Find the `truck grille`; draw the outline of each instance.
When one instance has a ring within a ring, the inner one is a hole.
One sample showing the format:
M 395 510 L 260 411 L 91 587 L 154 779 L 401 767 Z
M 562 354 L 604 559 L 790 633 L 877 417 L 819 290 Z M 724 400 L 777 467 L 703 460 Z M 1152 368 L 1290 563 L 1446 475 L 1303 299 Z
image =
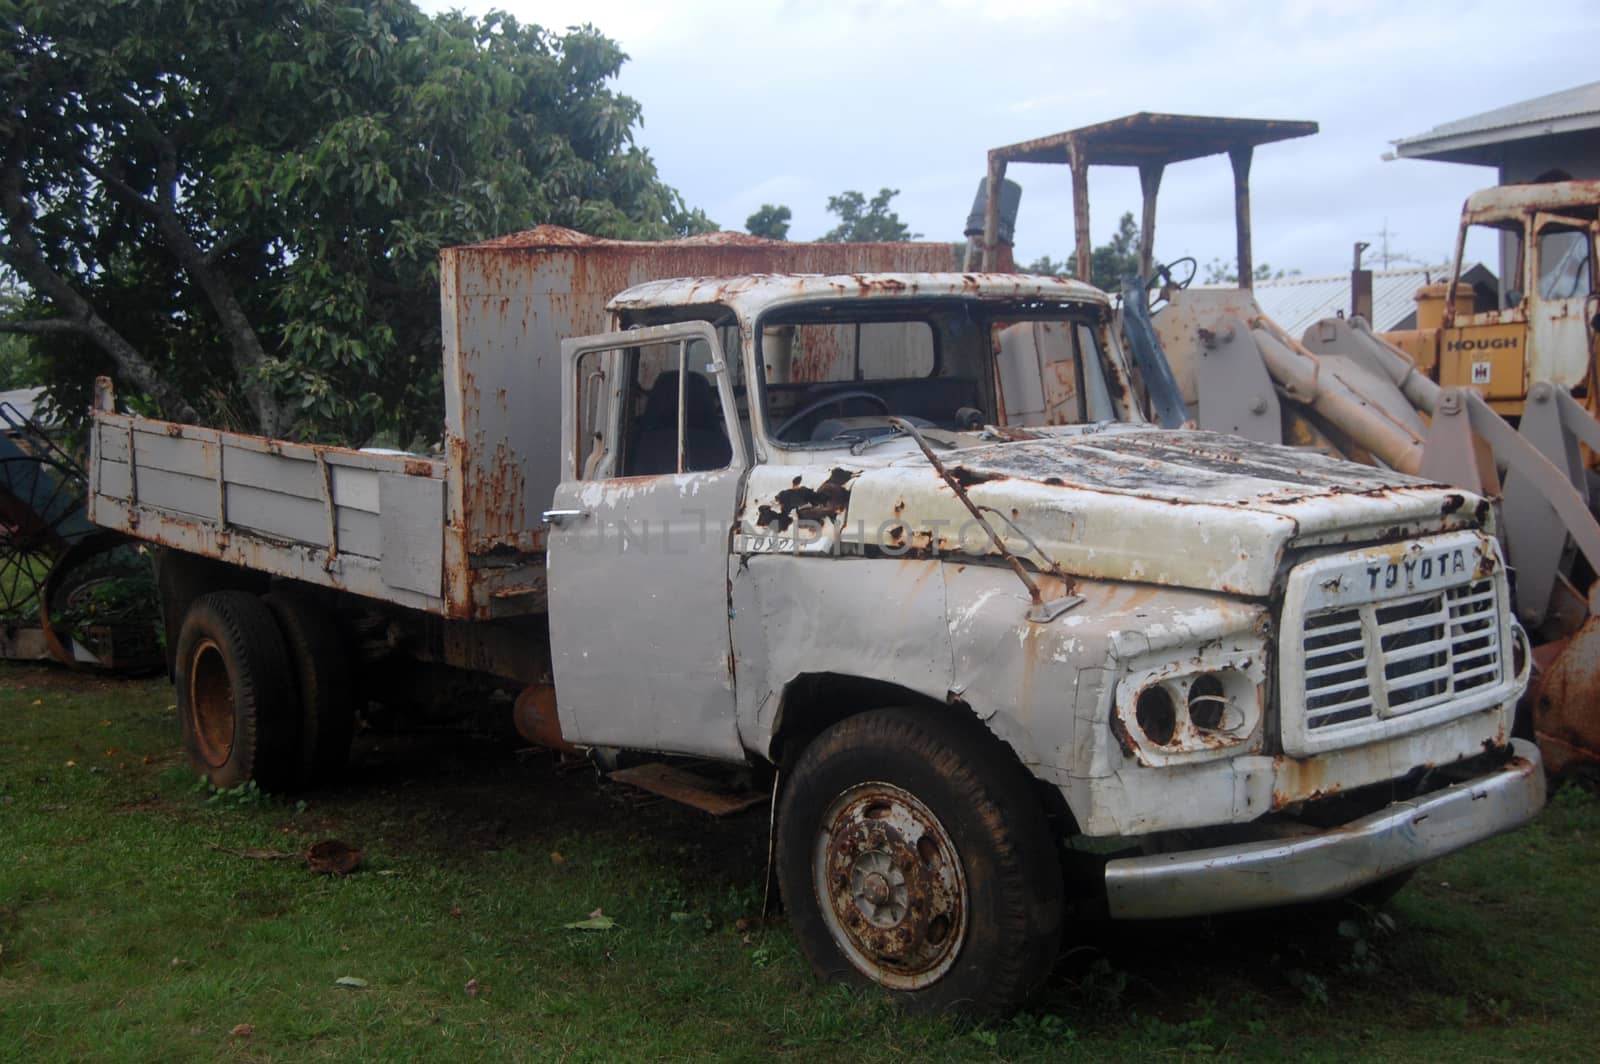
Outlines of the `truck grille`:
M 1488 578 L 1474 582 L 1413 596 L 1315 612 L 1307 615 L 1303 627 L 1305 728 L 1309 732 L 1323 732 L 1425 709 L 1479 688 L 1501 683 L 1503 667 L 1495 582 Z

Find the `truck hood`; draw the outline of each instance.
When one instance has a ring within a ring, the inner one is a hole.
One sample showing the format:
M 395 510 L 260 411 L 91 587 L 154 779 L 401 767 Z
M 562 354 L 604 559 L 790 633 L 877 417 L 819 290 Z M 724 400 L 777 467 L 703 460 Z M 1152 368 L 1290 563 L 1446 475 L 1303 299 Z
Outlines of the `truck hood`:
M 940 460 L 1018 556 L 1047 569 L 1046 557 L 1077 576 L 1142 582 L 1259 597 L 1270 595 L 1287 551 L 1298 547 L 1377 541 L 1485 525 L 1489 509 L 1479 497 L 1434 483 L 1297 449 L 1251 443 L 1209 432 L 1135 429 L 1072 435 L 1030 433 L 1027 438 L 939 452 Z M 858 536 L 887 553 L 997 554 L 989 538 L 924 456 L 913 452 L 850 475 L 842 531 L 847 540 Z M 834 470 L 831 480 L 838 484 L 845 470 Z

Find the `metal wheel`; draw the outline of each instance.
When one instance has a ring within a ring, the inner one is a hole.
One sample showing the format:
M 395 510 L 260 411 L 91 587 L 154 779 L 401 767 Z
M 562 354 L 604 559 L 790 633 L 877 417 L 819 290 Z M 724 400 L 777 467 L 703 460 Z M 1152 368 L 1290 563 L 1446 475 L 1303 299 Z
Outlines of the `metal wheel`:
M 188 679 L 187 708 L 195 755 L 208 767 L 216 769 L 226 764 L 233 751 L 235 732 L 233 687 L 221 648 L 214 639 L 204 638 L 195 647 Z
M 271 610 L 256 596 L 236 589 L 203 594 L 189 606 L 179 637 L 175 658 L 177 711 L 183 745 L 193 767 L 217 788 L 232 788 L 252 779 L 269 792 L 294 783 L 299 713 L 288 652 Z
M 43 584 L 56 560 L 85 529 L 78 527 L 81 516 L 80 486 L 75 471 L 49 458 L 32 455 L 16 454 L 0 459 L 0 618 L 14 620 L 31 619 L 37 615 Z
M 1024 1002 L 1049 971 L 1059 946 L 1064 912 L 1059 852 L 1020 762 L 979 722 L 939 708 L 891 707 L 864 711 L 826 728 L 797 754 L 781 797 L 777 818 L 776 865 L 785 907 L 801 948 L 820 976 L 884 990 L 906 1007 L 931 1011 L 954 1008 L 981 1015 L 1004 1014 Z
M 843 791 L 828 808 L 812 852 L 813 884 L 818 898 L 826 898 L 822 917 L 847 958 L 862 974 L 893 990 L 914 990 L 929 985 L 947 972 L 961 950 L 966 930 L 967 888 L 960 858 L 946 828 L 923 802 L 897 785 L 870 781 Z

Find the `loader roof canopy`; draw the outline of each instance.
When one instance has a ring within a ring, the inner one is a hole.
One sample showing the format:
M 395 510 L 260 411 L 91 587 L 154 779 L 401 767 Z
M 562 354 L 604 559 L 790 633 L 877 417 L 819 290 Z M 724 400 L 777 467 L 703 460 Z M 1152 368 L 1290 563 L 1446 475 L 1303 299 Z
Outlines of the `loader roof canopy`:
M 1169 164 L 1317 133 L 1319 124 L 1309 121 L 1265 120 L 1140 112 L 1129 116 L 993 149 L 991 154 L 1010 162 L 1070 164 L 1074 143 L 1085 153 L 1087 165 L 1137 166 L 1154 163 Z

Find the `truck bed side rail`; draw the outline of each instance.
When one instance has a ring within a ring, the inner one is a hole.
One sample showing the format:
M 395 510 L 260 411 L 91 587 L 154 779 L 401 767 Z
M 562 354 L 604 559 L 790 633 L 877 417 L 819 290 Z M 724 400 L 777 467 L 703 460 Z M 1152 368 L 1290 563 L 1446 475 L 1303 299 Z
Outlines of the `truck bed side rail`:
M 150 542 L 285 577 L 435 613 L 444 609 L 445 462 L 441 459 L 296 443 L 116 413 L 109 380 L 99 379 L 92 416 L 89 515 L 95 523 Z

